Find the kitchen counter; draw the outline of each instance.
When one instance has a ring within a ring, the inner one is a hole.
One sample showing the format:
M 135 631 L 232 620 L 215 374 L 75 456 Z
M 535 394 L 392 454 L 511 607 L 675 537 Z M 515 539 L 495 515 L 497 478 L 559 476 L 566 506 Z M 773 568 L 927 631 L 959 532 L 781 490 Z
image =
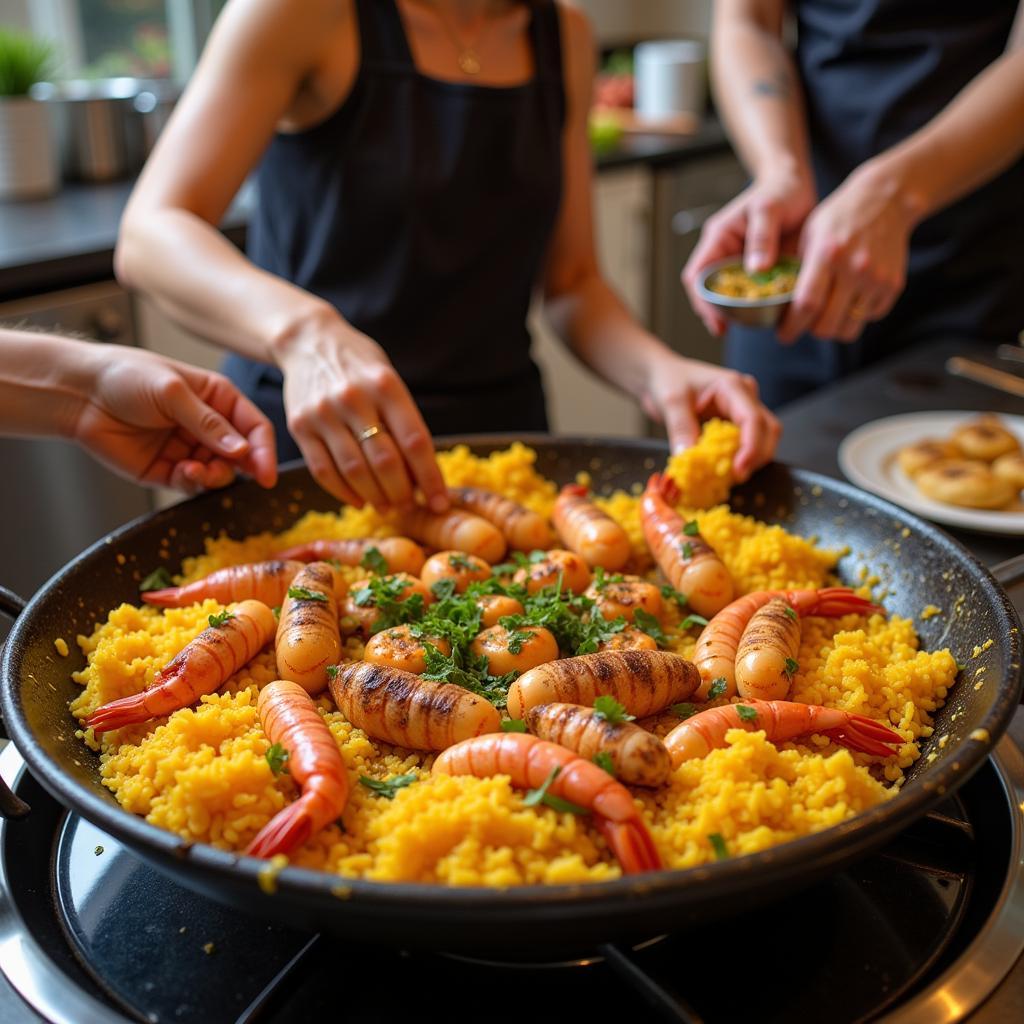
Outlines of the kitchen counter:
M 113 278 L 112 255 L 121 215 L 134 184 L 131 180 L 108 183 L 67 185 L 51 199 L 18 203 L 0 203 L 0 303 L 38 294 Z M 686 136 L 626 135 L 618 145 L 595 156 L 598 171 L 611 170 L 641 164 L 660 169 L 729 148 L 724 132 L 718 123 L 709 119 L 694 135 Z M 243 246 L 247 221 L 254 202 L 253 189 L 243 187 L 220 227 L 230 240 Z

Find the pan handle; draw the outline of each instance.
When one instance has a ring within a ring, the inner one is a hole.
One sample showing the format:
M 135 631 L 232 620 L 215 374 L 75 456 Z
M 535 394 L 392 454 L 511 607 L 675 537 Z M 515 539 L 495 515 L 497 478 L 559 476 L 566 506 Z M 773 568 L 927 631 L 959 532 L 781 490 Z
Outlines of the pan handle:
M 998 583 L 1006 589 L 1024 580 L 1024 553 L 991 567 L 990 571 Z
M 7 819 L 16 819 L 25 817 L 30 811 L 30 806 L 12 792 L 4 780 L 0 778 L 0 817 Z M 14 592 L 0 585 L 0 612 L 13 620 L 17 619 L 28 603 Z M 8 739 L 3 723 L 0 717 L 0 738 Z

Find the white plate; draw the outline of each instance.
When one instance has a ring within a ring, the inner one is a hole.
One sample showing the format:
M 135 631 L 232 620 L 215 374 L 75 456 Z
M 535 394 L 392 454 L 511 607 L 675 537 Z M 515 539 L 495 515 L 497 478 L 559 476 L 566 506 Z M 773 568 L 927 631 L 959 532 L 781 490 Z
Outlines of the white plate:
M 1019 501 L 1013 510 L 991 511 L 959 507 L 935 501 L 924 496 L 898 466 L 897 455 L 899 449 L 923 439 L 947 437 L 961 422 L 979 416 L 977 411 L 941 411 L 904 414 L 873 421 L 851 432 L 842 442 L 837 453 L 841 470 L 851 482 L 926 518 L 939 523 L 983 532 L 1024 536 L 1024 505 Z M 1000 420 L 1024 442 L 1024 417 L 999 413 Z

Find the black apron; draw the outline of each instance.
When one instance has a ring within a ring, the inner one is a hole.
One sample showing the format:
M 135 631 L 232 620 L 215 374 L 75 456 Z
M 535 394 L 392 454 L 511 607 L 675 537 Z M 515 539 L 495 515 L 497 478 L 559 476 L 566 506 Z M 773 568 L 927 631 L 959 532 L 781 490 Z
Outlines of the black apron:
M 360 66 L 350 94 L 337 111 L 309 131 L 275 135 L 256 172 L 259 202 L 249 229 L 248 254 L 255 264 L 330 302 L 350 324 L 381 344 L 412 393 L 433 433 L 546 430 L 547 421 L 540 373 L 531 358 L 526 316 L 560 205 L 564 98 L 558 12 L 551 0 L 531 5 L 530 37 L 536 73 L 525 85 L 504 88 L 443 82 L 417 72 L 395 0 L 356 0 L 360 38 Z M 286 428 L 280 370 L 232 354 L 224 370 L 274 421 L 282 461 L 300 454 Z
M 860 164 L 899 142 L 931 120 L 972 79 L 1004 52 L 1018 0 L 795 0 L 798 32 L 796 59 L 805 94 L 813 164 L 819 197 L 829 194 Z M 778 345 L 770 331 L 731 327 L 726 342 L 726 363 L 758 378 L 764 400 L 773 408 L 901 348 L 946 335 L 993 342 L 1012 341 L 1024 324 L 1024 159 L 986 185 L 921 223 L 912 235 L 906 289 L 886 319 L 868 325 L 858 343 L 824 342 L 805 335 L 791 349 Z

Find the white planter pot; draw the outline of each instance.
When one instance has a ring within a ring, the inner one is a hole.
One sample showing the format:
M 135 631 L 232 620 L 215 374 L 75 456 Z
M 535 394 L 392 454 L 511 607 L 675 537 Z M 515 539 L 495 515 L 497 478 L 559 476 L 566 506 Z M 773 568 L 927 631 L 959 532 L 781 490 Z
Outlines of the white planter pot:
M 29 97 L 0 98 L 0 200 L 11 200 L 41 198 L 55 193 L 59 183 L 58 169 L 51 125 L 51 110 L 45 103 Z

